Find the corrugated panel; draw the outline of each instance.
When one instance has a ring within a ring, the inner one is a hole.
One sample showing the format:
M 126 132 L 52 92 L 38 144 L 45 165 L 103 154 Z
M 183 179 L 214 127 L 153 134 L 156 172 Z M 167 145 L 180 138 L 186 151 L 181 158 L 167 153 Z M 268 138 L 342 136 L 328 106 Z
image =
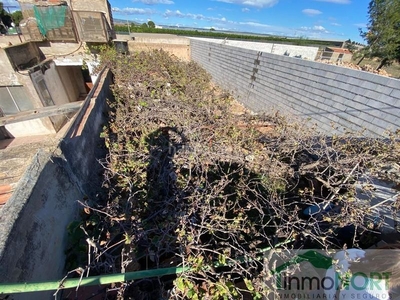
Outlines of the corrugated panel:
M 100 12 L 84 11 L 74 11 L 73 13 L 74 19 L 76 24 L 79 37 L 82 41 L 89 42 L 108 42 L 109 38 L 109 35 L 107 31 L 105 19 L 104 14 Z

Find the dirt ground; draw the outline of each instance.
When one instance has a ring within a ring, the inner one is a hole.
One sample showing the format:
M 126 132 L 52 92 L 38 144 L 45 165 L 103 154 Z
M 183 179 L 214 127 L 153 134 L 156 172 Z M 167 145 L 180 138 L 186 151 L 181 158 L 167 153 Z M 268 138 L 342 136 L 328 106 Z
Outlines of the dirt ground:
M 135 51 L 162 49 L 176 56 L 180 59 L 185 61 L 189 61 L 191 57 L 190 56 L 190 45 L 173 44 L 151 43 L 140 43 L 130 42 L 128 43 L 130 52 Z
M 389 74 L 390 77 L 396 78 L 400 79 L 400 64 L 395 62 L 392 65 L 383 67 L 382 69 Z M 361 63 L 360 65 L 361 67 L 370 66 L 371 68 L 375 68 L 379 65 L 379 61 L 376 59 L 364 59 Z M 359 59 L 353 59 L 352 63 L 356 64 L 357 63 Z

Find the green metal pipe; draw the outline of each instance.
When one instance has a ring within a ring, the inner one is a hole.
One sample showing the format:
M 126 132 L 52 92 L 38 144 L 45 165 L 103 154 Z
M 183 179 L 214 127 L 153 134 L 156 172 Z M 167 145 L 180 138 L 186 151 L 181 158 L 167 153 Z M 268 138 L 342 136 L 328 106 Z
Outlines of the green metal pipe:
M 62 289 L 74 288 L 80 286 L 106 285 L 117 282 L 123 282 L 132 280 L 170 275 L 182 273 L 190 270 L 190 267 L 172 267 L 168 268 L 164 268 L 124 273 L 86 277 L 82 278 L 83 279 L 77 278 L 67 279 L 62 282 L 56 281 L 32 283 L 0 283 L 0 295 L 5 294 L 24 293 L 31 292 L 48 291 Z
M 85 286 L 104 285 L 118 282 L 122 282 L 146 278 L 158 277 L 177 274 L 192 270 L 192 267 L 172 267 L 166 268 L 139 271 L 124 273 L 103 275 L 80 278 L 73 278 L 62 281 L 37 282 L 35 283 L 0 283 L 0 295 L 5 294 L 25 293 L 32 292 L 48 291 L 62 289 L 75 288 L 79 286 Z M 293 241 L 293 239 L 290 239 L 278 244 L 274 247 L 278 247 Z M 272 249 L 272 246 L 264 249 L 261 249 L 259 254 Z M 245 258 L 238 258 L 236 261 L 243 262 Z M 216 266 L 220 266 L 217 262 Z

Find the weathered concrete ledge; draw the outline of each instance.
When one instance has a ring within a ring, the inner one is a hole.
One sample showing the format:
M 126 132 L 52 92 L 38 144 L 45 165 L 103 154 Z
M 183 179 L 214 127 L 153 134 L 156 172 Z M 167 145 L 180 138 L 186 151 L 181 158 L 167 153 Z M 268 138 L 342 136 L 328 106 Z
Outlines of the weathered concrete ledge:
M 145 51 L 162 49 L 176 56 L 180 59 L 186 61 L 190 61 L 190 39 L 186 37 L 178 36 L 170 34 L 139 33 L 132 33 L 129 35 L 117 35 L 118 39 L 122 41 L 125 40 L 127 43 L 129 52 Z
M 110 87 L 112 80 L 111 73 L 107 70 L 99 75 L 99 79 L 76 116 L 70 128 L 54 152 L 46 152 L 39 150 L 19 182 L 13 194 L 0 212 L 0 282 L 14 282 L 59 280 L 64 276 L 65 252 L 67 241 L 67 233 L 66 229 L 69 223 L 78 217 L 79 208 L 77 201 L 86 195 L 95 196 L 100 187 L 101 183 L 100 165 L 97 160 L 101 158 L 105 151 L 100 135 L 103 125 L 107 120 L 107 115 L 103 112 L 107 110 L 107 99 L 112 97 Z M 53 292 L 35 293 L 34 299 L 51 299 Z M 13 295 L 13 299 L 32 299 L 32 295 L 27 294 Z
M 82 197 L 82 193 L 71 178 L 65 167 L 65 161 L 48 153 L 39 151 L 26 171 L 13 194 L 1 211 L 0 252 L 0 274 L 1 282 L 41 281 L 63 277 L 64 271 L 65 256 L 64 252 L 67 241 L 66 227 L 78 214 L 78 206 L 76 200 Z M 34 295 L 41 299 L 51 297 L 51 292 Z M 32 299 L 32 295 L 20 295 L 17 299 Z

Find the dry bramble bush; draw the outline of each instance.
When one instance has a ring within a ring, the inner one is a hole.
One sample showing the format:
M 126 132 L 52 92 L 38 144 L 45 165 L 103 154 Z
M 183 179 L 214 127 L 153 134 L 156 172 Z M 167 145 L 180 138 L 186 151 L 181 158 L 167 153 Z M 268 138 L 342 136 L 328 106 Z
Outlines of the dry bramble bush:
M 293 124 L 278 115 L 233 115 L 230 110 L 231 96 L 212 85 L 208 74 L 194 62 L 183 62 L 162 51 L 141 52 L 126 56 L 107 48 L 102 51 L 102 65 L 110 68 L 114 75 L 114 101 L 110 101 L 109 124 L 105 126 L 103 135 L 109 152 L 103 163 L 105 173 L 104 186 L 108 194 L 103 203 L 84 204 L 87 213 L 82 222 L 85 236 L 89 238 L 89 250 L 102 254 L 88 262 L 85 270 L 100 273 L 124 272 L 175 266 L 191 266 L 191 270 L 180 275 L 138 280 L 122 284 L 119 288 L 119 298 L 132 299 L 226 299 L 248 297 L 260 299 L 269 292 L 263 284 L 265 273 L 261 259 L 265 250 L 277 245 L 281 248 L 318 248 L 367 247 L 376 241 L 379 230 L 371 221 L 368 201 L 357 200 L 356 183 L 360 177 L 385 176 L 384 168 L 398 162 L 400 146 L 394 134 L 382 139 L 359 138 L 349 134 L 329 137 L 298 124 Z M 273 123 L 273 130 L 266 134 L 258 131 L 258 124 Z

